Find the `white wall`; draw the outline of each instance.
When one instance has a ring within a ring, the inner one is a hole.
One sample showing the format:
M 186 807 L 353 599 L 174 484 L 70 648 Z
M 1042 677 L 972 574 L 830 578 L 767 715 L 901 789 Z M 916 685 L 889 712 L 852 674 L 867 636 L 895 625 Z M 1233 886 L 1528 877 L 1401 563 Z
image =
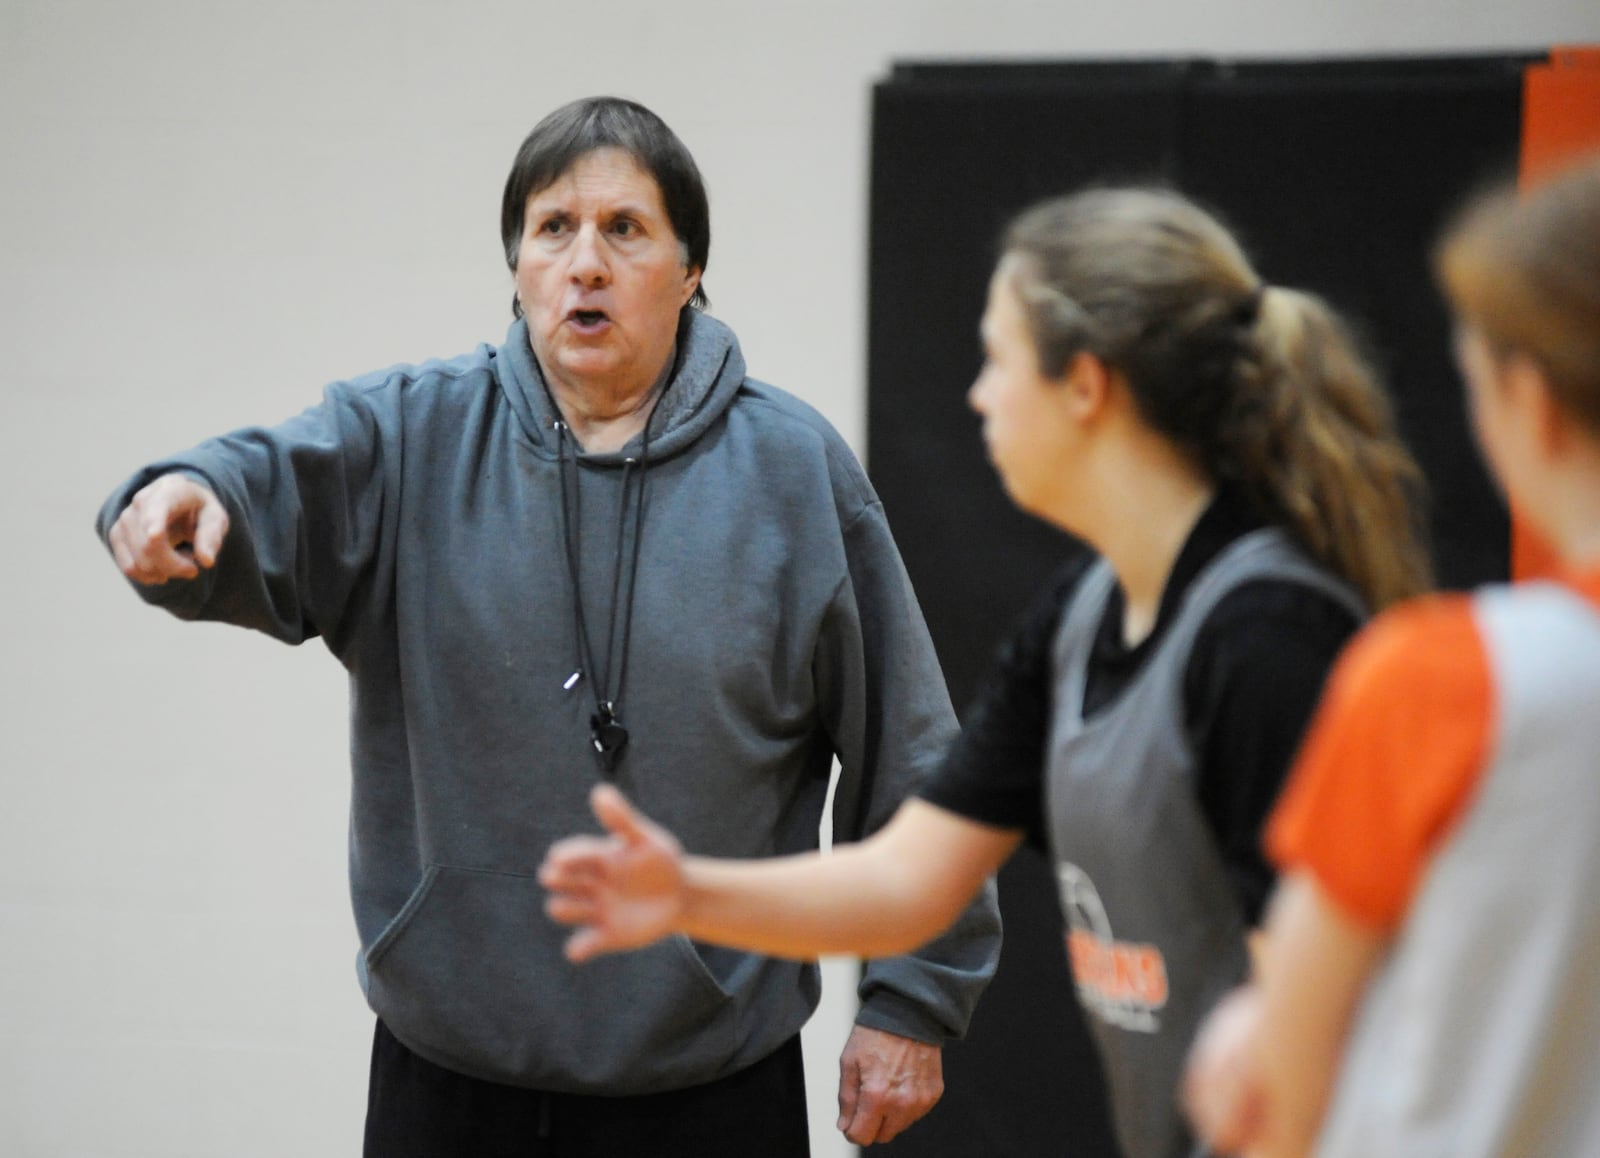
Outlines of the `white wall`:
M 0 524 L 10 551 L 0 582 L 0 1153 L 22 1157 L 351 1155 L 358 1152 L 370 1021 L 356 989 L 344 873 L 347 773 L 342 673 L 317 645 L 294 651 L 228 628 L 183 626 L 136 605 L 89 532 L 102 495 L 141 461 L 246 422 L 276 420 L 315 400 L 324 381 L 398 361 L 454 353 L 503 334 L 510 291 L 497 240 L 499 186 L 519 139 L 541 114 L 574 96 L 615 91 L 655 107 L 696 153 L 712 190 L 714 241 L 706 282 L 719 314 L 740 333 L 752 371 L 813 401 L 859 446 L 862 436 L 866 181 L 870 87 L 894 59 L 1179 54 L 1322 55 L 1515 49 L 1600 38 L 1595 0 L 1169 0 L 1116 4 L 975 0 L 553 4 L 462 1 L 0 0 Z M 849 1019 L 849 984 L 835 984 L 824 1025 L 807 1041 L 817 1073 L 816 1154 L 841 1153 L 832 1128 L 833 1057 Z

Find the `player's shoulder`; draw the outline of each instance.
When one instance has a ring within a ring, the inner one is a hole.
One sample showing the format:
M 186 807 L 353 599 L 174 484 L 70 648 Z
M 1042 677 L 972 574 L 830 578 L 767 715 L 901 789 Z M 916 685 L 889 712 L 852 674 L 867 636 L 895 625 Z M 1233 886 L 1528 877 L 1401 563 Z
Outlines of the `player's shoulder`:
M 1488 679 L 1483 645 L 1469 594 L 1447 593 L 1412 598 L 1383 611 L 1357 634 L 1340 660 L 1336 680 L 1342 696 L 1371 704 L 1382 704 L 1396 698 L 1412 699 L 1419 695 L 1447 698 L 1480 687 Z

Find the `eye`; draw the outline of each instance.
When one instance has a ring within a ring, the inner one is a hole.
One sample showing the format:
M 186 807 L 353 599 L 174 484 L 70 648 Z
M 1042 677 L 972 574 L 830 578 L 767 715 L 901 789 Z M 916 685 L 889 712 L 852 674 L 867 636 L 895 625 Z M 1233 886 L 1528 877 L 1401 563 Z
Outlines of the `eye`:
M 541 222 L 538 227 L 538 233 L 547 236 L 558 236 L 566 231 L 567 223 L 562 218 L 550 218 Z
M 637 236 L 640 231 L 638 223 L 626 218 L 621 218 L 612 223 L 612 231 L 617 235 L 625 238 Z

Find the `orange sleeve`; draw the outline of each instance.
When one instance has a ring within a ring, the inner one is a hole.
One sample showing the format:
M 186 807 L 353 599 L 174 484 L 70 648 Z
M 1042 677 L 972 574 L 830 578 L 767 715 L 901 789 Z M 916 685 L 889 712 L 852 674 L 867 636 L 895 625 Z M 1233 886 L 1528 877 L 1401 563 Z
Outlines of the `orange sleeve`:
M 1483 769 L 1491 730 L 1492 692 L 1490 667 L 1466 596 L 1438 596 L 1413 601 L 1381 616 L 1360 633 L 1337 663 L 1290 780 L 1266 830 L 1267 851 L 1283 872 L 1306 870 L 1349 915 L 1377 929 L 1391 931 L 1402 919 L 1416 884 L 1437 843 L 1463 809 Z

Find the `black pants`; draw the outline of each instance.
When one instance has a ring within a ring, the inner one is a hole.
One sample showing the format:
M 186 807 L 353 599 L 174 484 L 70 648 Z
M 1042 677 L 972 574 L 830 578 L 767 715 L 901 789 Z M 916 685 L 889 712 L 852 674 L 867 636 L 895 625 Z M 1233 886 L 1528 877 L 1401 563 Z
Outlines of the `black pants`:
M 409 1051 L 379 1020 L 374 1038 L 364 1148 L 364 1158 L 758 1158 L 810 1158 L 801 1044 L 798 1035 L 768 1058 L 715 1082 L 664 1093 L 619 1097 L 550 1093 L 479 1080 L 438 1066 Z

